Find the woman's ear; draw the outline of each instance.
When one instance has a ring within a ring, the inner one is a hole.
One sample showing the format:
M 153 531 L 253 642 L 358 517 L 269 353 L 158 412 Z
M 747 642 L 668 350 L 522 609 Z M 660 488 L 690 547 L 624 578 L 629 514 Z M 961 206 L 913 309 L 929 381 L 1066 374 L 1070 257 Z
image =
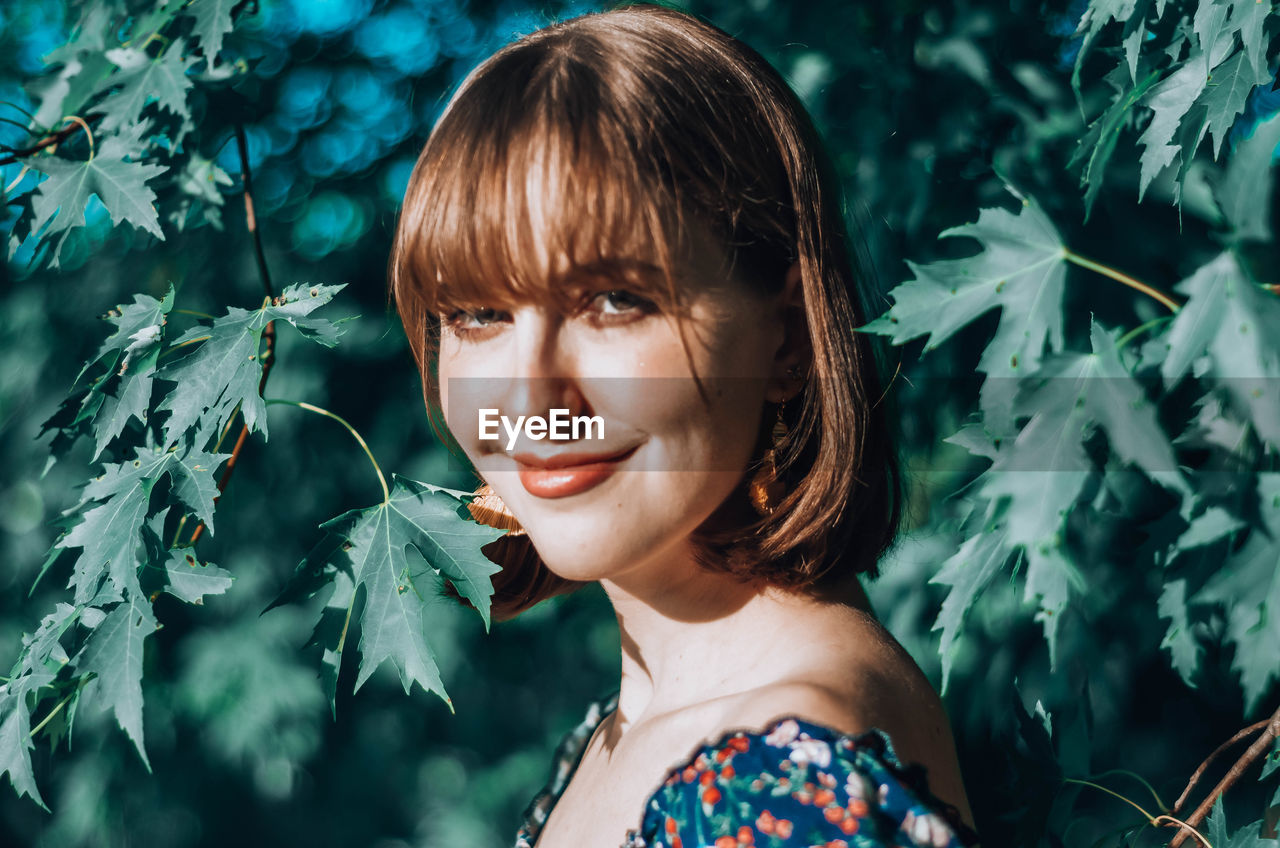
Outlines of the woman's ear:
M 775 353 L 767 397 L 770 402 L 777 403 L 790 399 L 798 394 L 805 381 L 811 359 L 812 347 L 805 305 L 803 280 L 798 260 L 788 268 L 778 302 L 778 319 L 784 327 L 784 340 Z

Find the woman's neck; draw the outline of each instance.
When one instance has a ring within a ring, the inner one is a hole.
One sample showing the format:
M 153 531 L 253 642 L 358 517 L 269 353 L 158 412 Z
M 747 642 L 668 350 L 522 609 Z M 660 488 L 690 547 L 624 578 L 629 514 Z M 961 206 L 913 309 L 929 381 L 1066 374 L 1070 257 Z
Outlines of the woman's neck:
M 826 591 L 820 598 L 780 589 L 740 583 L 727 574 L 711 573 L 689 562 L 677 563 L 669 560 L 661 565 L 600 582 L 616 610 L 622 646 L 620 696 L 614 731 L 621 733 L 634 723 L 739 694 L 772 682 L 793 681 L 847 659 L 856 646 L 831 634 L 857 634 L 856 624 L 875 617 L 856 577 Z

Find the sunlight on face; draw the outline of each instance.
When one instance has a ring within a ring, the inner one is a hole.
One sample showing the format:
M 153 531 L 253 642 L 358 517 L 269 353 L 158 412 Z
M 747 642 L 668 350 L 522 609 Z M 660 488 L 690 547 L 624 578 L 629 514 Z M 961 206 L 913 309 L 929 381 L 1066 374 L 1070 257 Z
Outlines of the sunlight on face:
M 580 307 L 569 311 L 553 304 L 524 303 L 503 310 L 479 306 L 444 316 L 439 358 L 441 400 L 447 425 L 478 470 L 525 528 L 550 570 L 573 581 L 615 578 L 634 569 L 680 563 L 687 537 L 727 498 L 741 478 L 757 439 L 771 366 L 784 335 L 775 299 L 754 294 L 719 271 L 719 250 L 703 249 L 676 273 L 686 286 L 683 324 L 690 354 L 681 346 L 681 321 L 615 280 L 575 281 Z M 550 418 L 554 409 L 603 421 L 603 437 L 554 440 L 507 426 L 522 419 Z M 497 438 L 482 438 L 480 410 L 506 418 Z M 707 396 L 701 396 L 694 374 L 701 380 Z

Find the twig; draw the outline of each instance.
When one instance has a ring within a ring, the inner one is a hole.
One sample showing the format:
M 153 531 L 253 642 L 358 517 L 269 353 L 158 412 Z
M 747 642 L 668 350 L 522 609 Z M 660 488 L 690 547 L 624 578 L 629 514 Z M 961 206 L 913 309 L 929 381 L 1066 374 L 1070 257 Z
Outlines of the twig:
M 252 177 L 246 136 L 242 125 L 237 124 L 235 133 L 241 165 L 247 228 L 252 236 L 259 273 L 268 301 L 275 297 L 259 228 L 257 224 L 252 193 Z M 274 321 L 270 321 L 264 326 L 263 335 L 264 348 L 261 358 L 262 372 L 258 388 L 259 395 L 263 394 L 274 363 L 274 352 L 276 333 Z M 214 500 L 215 504 L 226 489 L 239 457 L 247 440 L 249 429 L 247 424 L 243 424 L 218 484 L 218 496 Z M 202 521 L 192 533 L 188 546 L 194 545 L 204 533 L 205 525 Z
M 16 163 L 22 158 L 32 155 L 48 147 L 55 146 L 83 129 L 87 129 L 88 125 L 81 120 L 43 138 L 34 144 L 26 148 L 11 149 L 12 155 L 0 159 L 0 166 L 3 166 Z
M 1263 723 L 1262 732 L 1206 798 L 1186 820 L 1186 827 L 1181 828 L 1171 841 L 1168 848 L 1178 848 L 1190 833 L 1188 829 L 1197 827 L 1208 815 L 1217 799 L 1239 779 L 1255 760 L 1262 756 L 1270 745 L 1273 739 L 1280 735 L 1280 707 Z M 1239 732 L 1230 740 L 1213 753 L 1192 777 L 1191 784 L 1195 783 L 1203 770 L 1222 748 L 1255 730 L 1257 724 Z M 1177 814 L 1192 786 L 1189 785 L 1172 811 Z
M 1223 743 L 1208 756 L 1191 776 L 1187 785 L 1175 803 L 1173 810 L 1176 811 L 1182 808 L 1192 790 L 1209 765 L 1224 751 L 1234 744 L 1265 728 L 1272 719 L 1265 719 L 1241 730 L 1228 740 Z

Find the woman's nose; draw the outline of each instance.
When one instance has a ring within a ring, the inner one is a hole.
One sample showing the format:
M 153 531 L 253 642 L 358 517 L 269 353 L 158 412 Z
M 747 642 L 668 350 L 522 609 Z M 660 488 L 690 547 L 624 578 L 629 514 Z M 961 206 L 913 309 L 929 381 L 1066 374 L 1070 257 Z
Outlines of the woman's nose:
M 550 310 L 539 307 L 527 307 L 513 312 L 512 342 L 511 353 L 513 360 L 505 378 L 500 381 L 497 403 L 501 414 L 513 420 L 520 416 L 546 416 L 554 409 L 567 409 L 569 415 L 582 414 L 585 404 L 579 383 L 578 364 L 563 332 L 563 319 Z

